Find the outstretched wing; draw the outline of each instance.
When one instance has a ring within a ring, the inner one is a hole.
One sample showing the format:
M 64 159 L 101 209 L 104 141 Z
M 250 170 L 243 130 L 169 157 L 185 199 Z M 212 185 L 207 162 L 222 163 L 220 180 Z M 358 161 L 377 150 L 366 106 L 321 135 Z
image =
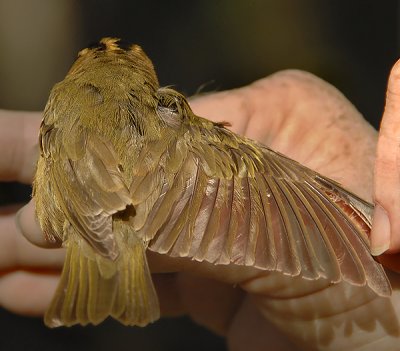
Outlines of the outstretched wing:
M 256 143 L 243 139 L 224 129 L 217 127 L 217 135 L 211 131 L 191 131 L 191 133 L 205 133 L 200 142 L 182 142 L 171 145 L 167 151 L 164 171 L 167 179 L 156 201 L 151 201 L 152 205 L 145 222 L 136 225 L 137 232 L 149 241 L 149 250 L 179 257 L 190 257 L 198 261 L 206 261 L 216 264 L 232 263 L 279 271 L 292 276 L 299 275 L 307 279 L 325 278 L 333 282 L 344 280 L 356 285 L 368 285 L 380 295 L 389 295 L 391 291 L 390 284 L 381 265 L 374 260 L 369 251 L 368 234 L 370 229 L 372 206 L 332 181 L 288 158 Z
M 76 125 L 72 125 L 70 130 L 61 132 L 56 126 L 42 123 L 41 129 L 40 140 L 42 155 L 47 163 L 48 175 L 54 193 L 54 197 L 69 223 L 96 251 L 105 257 L 113 259 L 118 256 L 118 250 L 112 229 L 112 214 L 125 209 L 126 205 L 130 203 L 129 191 L 123 180 L 117 156 L 108 142 Z

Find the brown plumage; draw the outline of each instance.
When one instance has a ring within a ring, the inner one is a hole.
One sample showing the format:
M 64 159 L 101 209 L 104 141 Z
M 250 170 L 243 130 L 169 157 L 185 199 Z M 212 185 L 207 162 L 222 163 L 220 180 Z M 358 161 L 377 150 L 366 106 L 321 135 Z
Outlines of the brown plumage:
M 110 315 L 126 325 L 145 325 L 159 317 L 159 307 L 145 255 L 145 249 L 168 255 L 221 264 L 246 265 L 312 280 L 324 278 L 334 283 L 344 280 L 355 285 L 367 285 L 379 295 L 388 296 L 391 292 L 390 284 L 381 265 L 370 255 L 367 235 L 370 229 L 372 206 L 333 181 L 258 143 L 237 135 L 225 128 L 224 123 L 215 123 L 194 115 L 184 97 L 173 89 L 160 88 L 151 62 L 138 45 L 120 48 L 118 39 L 105 38 L 98 45 L 81 51 L 77 60 L 64 80 L 53 87 L 45 112 L 40 131 L 41 154 L 34 183 L 37 216 L 47 240 L 62 242 L 67 249 L 67 255 L 59 287 L 45 318 L 49 326 L 98 323 Z

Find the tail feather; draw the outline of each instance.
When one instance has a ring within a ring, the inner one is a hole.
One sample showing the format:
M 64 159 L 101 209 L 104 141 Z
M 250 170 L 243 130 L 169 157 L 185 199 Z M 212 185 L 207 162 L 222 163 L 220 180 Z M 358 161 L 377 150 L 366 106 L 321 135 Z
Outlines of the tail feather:
M 125 325 L 131 325 L 144 326 L 153 321 L 159 319 L 159 310 L 158 299 L 153 284 L 148 266 L 144 248 L 142 244 L 136 244 L 130 252 L 123 255 L 122 259 L 124 262 L 122 272 L 120 268 L 119 289 L 117 293 L 117 298 L 112 310 L 112 316 Z M 135 262 L 134 266 L 130 262 Z M 142 267 L 141 270 L 137 268 Z
M 45 316 L 45 324 L 50 327 L 95 324 L 99 324 L 110 315 L 125 325 L 145 326 L 159 318 L 159 308 L 157 296 L 152 282 L 143 244 L 139 243 L 123 252 L 114 264 L 118 266 L 110 270 L 110 262 L 106 262 L 104 258 L 98 259 L 91 258 L 76 242 L 68 244 L 66 259 L 58 287 L 52 302 Z

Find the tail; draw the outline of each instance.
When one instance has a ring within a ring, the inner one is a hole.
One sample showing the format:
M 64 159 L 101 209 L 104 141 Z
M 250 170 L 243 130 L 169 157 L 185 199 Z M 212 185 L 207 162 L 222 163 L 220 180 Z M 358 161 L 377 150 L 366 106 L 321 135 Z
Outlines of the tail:
M 45 315 L 45 324 L 50 327 L 93 324 L 97 325 L 109 316 L 111 316 L 125 325 L 145 326 L 159 318 L 159 304 L 148 266 L 143 243 L 136 243 L 133 247 L 125 248 L 116 261 L 111 261 L 100 256 L 89 258 L 86 249 L 74 241 L 68 244 L 66 259 L 58 287 L 50 306 Z

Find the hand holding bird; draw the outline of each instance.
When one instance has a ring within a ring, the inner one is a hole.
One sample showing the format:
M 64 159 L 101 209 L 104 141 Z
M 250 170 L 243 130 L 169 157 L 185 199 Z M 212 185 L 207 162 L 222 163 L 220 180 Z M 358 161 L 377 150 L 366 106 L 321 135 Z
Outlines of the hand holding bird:
M 254 139 L 258 139 L 269 146 L 303 162 L 327 176 L 333 177 L 365 198 L 371 178 L 367 165 L 373 160 L 364 157 L 374 149 L 374 132 L 340 94 L 330 87 L 313 77 L 296 72 L 284 72 L 240 90 L 199 98 L 195 104 L 209 113 L 196 112 L 211 117 L 218 112 L 217 121 L 228 121 L 240 132 L 241 127 Z M 230 288 L 231 284 L 245 281 L 254 278 L 254 271 L 228 266 L 228 272 L 226 267 L 193 262 L 185 259 L 170 259 L 164 255 L 150 254 L 150 268 L 154 271 L 177 271 L 184 270 L 195 271 L 206 276 L 207 283 L 186 273 L 158 276 L 154 277 L 155 285 L 162 291 L 166 291 L 162 287 L 168 285 L 178 287 L 184 294 L 181 303 L 169 303 L 176 298 L 168 299 L 167 305 L 164 299 L 169 294 L 160 293 L 161 311 L 166 305 L 170 313 L 193 309 L 193 318 L 215 330 L 228 334 L 231 341 L 239 335 L 253 335 L 243 324 L 240 334 L 234 331 L 240 324 L 235 323 L 250 313 L 255 319 L 259 314 L 252 303 L 244 303 L 242 308 L 235 313 L 235 322 L 227 316 L 232 314 L 232 308 L 244 298 L 240 291 Z M 221 303 L 214 309 L 214 313 L 196 310 L 194 303 L 186 303 L 202 292 L 205 301 L 212 301 L 204 295 L 206 286 L 213 286 L 209 294 L 213 295 L 223 291 L 225 304 Z M 315 146 L 323 142 L 324 148 L 318 153 L 313 153 Z M 348 128 L 358 126 L 359 139 L 355 133 L 350 133 Z M 254 287 L 248 284 L 245 290 L 251 294 L 255 293 Z M 229 284 L 227 285 L 207 280 L 212 277 Z M 25 228 L 26 212 L 21 215 L 22 227 Z M 200 282 L 198 289 L 188 289 L 193 286 L 194 281 Z M 261 329 L 269 323 L 260 320 L 258 324 Z M 261 124 L 270 123 L 269 128 L 260 128 Z M 346 319 L 346 314 L 339 313 L 338 318 Z M 348 146 L 354 145 L 354 137 L 357 142 L 357 148 Z M 267 120 L 265 116 L 274 116 L 273 120 Z M 242 123 L 249 117 L 248 124 Z M 333 141 L 331 145 L 326 139 Z M 272 113 L 266 113 L 269 108 Z M 310 124 L 314 129 L 309 129 Z M 294 142 L 293 136 L 297 137 Z

